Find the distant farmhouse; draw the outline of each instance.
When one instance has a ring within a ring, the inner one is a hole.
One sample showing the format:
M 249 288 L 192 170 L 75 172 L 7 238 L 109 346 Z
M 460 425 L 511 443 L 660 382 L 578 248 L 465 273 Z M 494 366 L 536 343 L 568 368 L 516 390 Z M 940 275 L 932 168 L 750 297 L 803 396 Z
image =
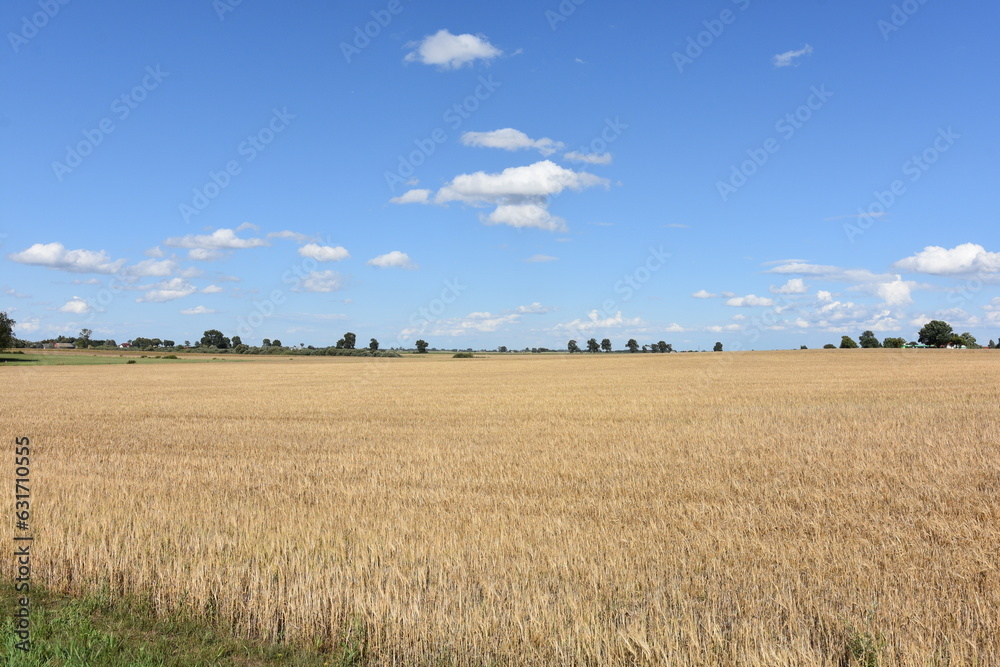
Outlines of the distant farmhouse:
M 43 343 L 42 348 L 45 349 L 74 349 L 76 348 L 75 344 L 71 343 Z

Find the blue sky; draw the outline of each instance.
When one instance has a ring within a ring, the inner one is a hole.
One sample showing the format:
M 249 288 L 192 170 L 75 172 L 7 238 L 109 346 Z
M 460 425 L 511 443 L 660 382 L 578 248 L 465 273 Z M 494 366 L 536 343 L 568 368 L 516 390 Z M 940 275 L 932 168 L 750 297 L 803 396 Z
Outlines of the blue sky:
M 436 347 L 564 347 L 569 339 L 668 341 L 678 349 L 815 347 L 866 330 L 913 339 L 921 323 L 937 317 L 985 341 L 1000 338 L 1000 250 L 996 199 L 998 5 L 972 2 L 777 2 L 730 0 L 703 3 L 577 2 L 261 2 L 101 3 L 37 0 L 4 2 L 0 118 L 0 307 L 17 320 L 16 335 L 35 340 L 92 328 L 95 337 L 197 339 L 211 327 L 255 344 L 266 338 L 317 346 L 332 344 L 347 330 L 391 348 L 423 338 Z

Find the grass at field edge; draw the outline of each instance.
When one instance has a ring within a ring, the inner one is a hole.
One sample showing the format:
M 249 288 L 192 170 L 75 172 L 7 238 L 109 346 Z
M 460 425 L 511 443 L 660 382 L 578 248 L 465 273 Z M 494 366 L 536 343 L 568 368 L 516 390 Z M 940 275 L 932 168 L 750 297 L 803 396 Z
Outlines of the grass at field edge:
M 0 663 L 15 667 L 44 665 L 161 666 L 205 665 L 237 666 L 278 665 L 320 665 L 339 666 L 365 664 L 363 644 L 347 641 L 331 650 L 255 643 L 226 636 L 198 618 L 179 617 L 162 620 L 156 619 L 140 603 L 112 604 L 101 595 L 74 597 L 52 593 L 33 585 L 29 597 L 31 645 L 28 652 L 15 647 L 20 640 L 15 633 L 14 615 L 17 610 L 20 593 L 16 593 L 11 582 L 5 581 L 0 588 L 0 606 L 3 610 L 2 634 L 0 640 Z

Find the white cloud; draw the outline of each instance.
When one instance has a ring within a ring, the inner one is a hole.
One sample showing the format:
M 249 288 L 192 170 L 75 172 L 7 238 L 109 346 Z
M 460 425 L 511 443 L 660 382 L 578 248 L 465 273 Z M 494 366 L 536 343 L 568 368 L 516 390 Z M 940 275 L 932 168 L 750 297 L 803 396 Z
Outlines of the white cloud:
M 746 315 L 742 314 L 736 314 L 731 318 L 735 321 L 742 321 L 746 319 Z
M 221 228 L 208 235 L 192 235 L 170 238 L 163 242 L 165 246 L 172 247 L 195 249 L 213 249 L 217 250 L 228 249 L 241 249 L 265 246 L 269 245 L 266 240 L 258 238 L 239 238 L 233 229 Z
M 32 333 L 38 330 L 40 326 L 40 322 L 38 318 L 27 318 L 18 321 L 15 326 L 15 329 L 22 335 Z
M 244 222 L 239 225 L 236 229 L 237 232 L 242 231 L 249 229 L 255 231 L 259 231 L 260 227 L 252 223 Z
M 164 251 L 158 246 L 154 246 L 154 247 L 147 249 L 144 253 L 147 257 L 156 258 L 161 258 L 165 256 Z
M 536 254 L 523 260 L 524 262 L 531 263 L 540 263 L 556 261 L 559 259 L 553 256 L 542 254 Z
M 312 271 L 308 275 L 302 282 L 302 289 L 309 292 L 318 292 L 323 293 L 336 291 L 342 288 L 343 284 L 340 274 L 334 271 L 326 270 L 328 271 Z
M 550 214 L 546 207 L 547 203 L 530 203 L 502 204 L 487 216 L 481 218 L 484 223 L 488 225 L 503 224 L 517 228 L 535 228 L 550 231 L 567 231 L 564 219 Z
M 148 286 L 144 295 L 136 300 L 138 302 L 155 302 L 160 303 L 186 297 L 198 291 L 192 284 L 180 278 L 174 278 L 168 281 L 164 281 L 155 285 Z
M 821 290 L 817 292 L 817 297 L 820 302 L 827 302 L 827 303 L 832 301 L 832 295 L 830 291 Z
M 390 203 L 403 204 L 408 204 L 413 203 L 426 204 L 430 203 L 429 197 L 431 193 L 431 189 L 412 189 L 399 196 L 390 199 Z
M 786 67 L 795 64 L 795 59 L 805 55 L 809 55 L 814 51 L 810 44 L 806 44 L 802 49 L 796 50 L 792 50 L 773 56 L 773 63 L 775 67 Z
M 222 292 L 225 290 L 221 287 L 213 284 L 206 287 L 201 290 L 201 293 L 206 294 L 213 294 Z
M 304 257 L 308 257 L 320 262 L 339 261 L 350 258 L 350 254 L 344 247 L 340 246 L 335 247 L 331 246 L 321 246 L 315 243 L 310 243 L 303 246 L 298 249 L 298 254 Z
M 307 240 L 310 238 L 305 234 L 304 234 L 287 230 L 269 233 L 267 235 L 267 239 L 276 238 L 291 240 L 297 242 L 302 242 Z
M 227 254 L 219 250 L 202 248 L 191 248 L 188 253 L 189 258 L 196 261 L 213 261 L 226 255 Z
M 12 288 L 4 289 L 4 294 L 11 297 L 18 298 L 30 298 L 30 294 L 19 293 L 16 289 Z
M 519 228 L 532 227 L 554 231 L 565 230 L 564 221 L 548 213 L 549 197 L 558 194 L 567 189 L 578 190 L 598 185 L 610 186 L 609 180 L 584 172 L 577 172 L 562 167 L 546 159 L 527 166 L 507 168 L 503 172 L 490 174 L 483 172 L 458 175 L 436 193 L 435 202 L 441 204 L 456 201 L 478 206 L 493 205 L 498 206 L 491 214 L 482 219 L 485 224 L 504 224 Z
M 771 286 L 770 291 L 775 294 L 792 295 L 807 293 L 808 287 L 801 278 L 794 278 L 788 280 L 785 284 L 779 287 Z
M 719 296 L 718 294 L 712 293 L 706 290 L 702 289 L 690 295 L 694 298 L 703 299 L 715 298 Z
M 392 268 L 415 269 L 419 267 L 411 261 L 407 254 L 399 251 L 390 251 L 392 252 L 377 256 L 369 260 L 366 264 L 381 268 Z
M 1000 271 L 1000 253 L 986 251 L 983 246 L 971 243 L 965 243 L 949 249 L 937 246 L 928 246 L 913 256 L 900 260 L 893 265 L 897 268 L 914 272 L 935 275 L 949 275 L 979 272 L 990 273 Z
M 35 244 L 26 250 L 8 255 L 10 260 L 18 263 L 41 266 L 54 269 L 78 273 L 91 273 L 112 274 L 118 272 L 125 263 L 125 259 L 112 261 L 104 251 L 92 251 L 83 249 L 67 250 L 61 243 L 56 242 L 47 244 Z
M 576 151 L 569 151 L 562 156 L 567 160 L 575 162 L 580 162 L 599 165 L 607 165 L 612 163 L 612 157 L 611 153 L 584 153 Z
M 70 301 L 66 302 L 63 306 L 58 309 L 62 312 L 77 314 L 83 314 L 89 311 L 90 308 L 86 301 L 75 295 Z
M 474 312 L 464 317 L 438 320 L 434 322 L 432 326 L 424 325 L 417 327 L 404 329 L 400 335 L 404 337 L 419 335 L 460 336 L 468 333 L 493 333 L 504 325 L 516 323 L 520 320 L 520 315 L 516 313 L 510 313 L 502 315 L 495 315 L 489 312 Z
M 615 315 L 601 319 L 599 313 L 596 309 L 589 312 L 586 321 L 579 318 L 567 323 L 555 325 L 554 330 L 559 331 L 576 331 L 580 332 L 591 331 L 599 329 L 607 329 L 640 326 L 642 322 L 640 317 L 631 319 L 624 318 L 621 311 L 617 311 Z
M 902 281 L 898 276 L 895 281 L 882 283 L 875 286 L 875 292 L 888 306 L 904 306 L 913 303 L 911 296 L 912 282 Z
M 512 128 L 504 128 L 487 132 L 466 132 L 461 137 L 462 143 L 467 146 L 478 147 L 497 148 L 510 151 L 525 149 L 536 149 L 544 156 L 548 156 L 562 149 L 564 144 L 546 137 L 535 140 L 530 138 L 527 134 Z
M 471 174 L 461 174 L 439 190 L 435 198 L 436 203 L 459 201 L 472 204 L 491 203 L 504 203 L 509 199 L 544 197 L 558 194 L 567 189 L 579 190 L 597 185 L 609 185 L 609 180 L 584 172 L 577 172 L 561 167 L 548 159 L 526 166 L 506 168 L 502 173 L 488 174 L 482 171 Z
M 551 307 L 544 306 L 539 302 L 534 302 L 527 306 L 519 306 L 516 310 L 517 313 L 526 314 L 544 314 L 552 311 Z
M 168 259 L 163 260 L 147 259 L 125 269 L 129 275 L 140 277 L 165 277 L 170 275 L 176 271 L 178 266 L 175 261 Z
M 217 312 L 202 305 L 193 308 L 185 309 L 178 312 L 183 315 L 192 315 L 213 314 Z
M 406 48 L 417 47 L 405 56 L 405 62 L 418 62 L 429 65 L 435 65 L 445 69 L 457 69 L 478 59 L 489 61 L 504 53 L 495 47 L 483 36 L 468 34 L 455 35 L 446 29 L 441 29 L 437 33 L 427 36 L 421 41 L 407 43 Z
M 772 299 L 764 297 L 759 297 L 752 294 L 741 297 L 734 297 L 727 300 L 725 305 L 736 307 L 748 307 L 769 306 L 773 306 L 774 302 Z

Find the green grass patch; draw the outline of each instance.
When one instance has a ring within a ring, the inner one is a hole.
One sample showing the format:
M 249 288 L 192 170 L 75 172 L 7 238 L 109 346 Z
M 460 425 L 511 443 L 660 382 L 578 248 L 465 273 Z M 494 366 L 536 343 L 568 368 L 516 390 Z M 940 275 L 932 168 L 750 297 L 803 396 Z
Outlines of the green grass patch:
M 30 597 L 31 646 L 28 652 L 15 648 L 19 640 L 14 633 L 13 614 L 17 604 L 17 596 L 10 582 L 2 582 L 0 600 L 4 612 L 0 645 L 0 664 L 15 667 L 97 665 L 104 667 L 214 665 L 228 666 L 285 665 L 357 665 L 363 663 L 363 651 L 350 639 L 331 652 L 283 645 L 268 645 L 236 639 L 219 633 L 205 622 L 190 618 L 154 619 L 138 606 L 113 605 L 100 596 L 72 597 L 54 594 L 33 587 Z

